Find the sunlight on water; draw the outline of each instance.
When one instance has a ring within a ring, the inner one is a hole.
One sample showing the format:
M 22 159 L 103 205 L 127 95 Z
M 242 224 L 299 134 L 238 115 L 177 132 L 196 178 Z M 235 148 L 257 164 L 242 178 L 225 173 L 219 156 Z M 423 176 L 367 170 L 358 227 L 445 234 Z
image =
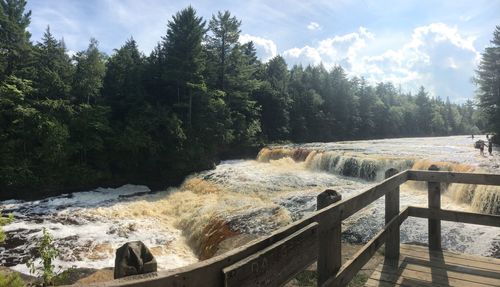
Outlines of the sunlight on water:
M 427 169 L 433 163 L 443 170 L 465 172 L 473 171 L 498 173 L 499 157 L 483 157 L 473 148 L 471 138 L 456 137 L 399 139 L 275 146 L 262 149 L 256 160 L 240 160 L 223 162 L 214 169 L 192 175 L 180 187 L 153 193 L 145 186 L 128 185 L 115 189 L 101 189 L 28 202 L 18 201 L 5 201 L 0 203 L 0 208 L 15 215 L 16 221 L 4 227 L 9 239 L 0 247 L 2 264 L 27 273 L 24 263 L 31 255 L 34 247 L 33 238 L 40 236 L 42 227 L 46 227 L 54 236 L 62 252 L 57 264 L 66 268 L 72 266 L 101 268 L 114 265 L 114 250 L 127 241 L 142 240 L 152 251 L 159 263 L 159 269 L 169 269 L 189 264 L 221 252 L 220 247 L 231 248 L 259 237 L 301 218 L 306 214 L 316 210 L 316 195 L 327 188 L 338 190 L 345 200 L 383 179 L 385 170 L 392 168 L 403 170 L 408 168 Z M 500 244 L 500 233 L 497 229 L 465 224 L 443 223 L 443 247 L 458 251 L 490 256 L 499 253 L 493 249 Z M 451 184 L 445 188 L 442 204 L 444 208 L 500 214 L 500 192 L 498 187 Z M 343 240 L 355 243 L 365 242 L 383 227 L 384 202 L 382 198 L 344 222 Z M 409 182 L 401 187 L 401 205 L 427 206 L 426 184 Z M 409 219 L 402 227 L 402 242 L 426 242 L 427 220 Z

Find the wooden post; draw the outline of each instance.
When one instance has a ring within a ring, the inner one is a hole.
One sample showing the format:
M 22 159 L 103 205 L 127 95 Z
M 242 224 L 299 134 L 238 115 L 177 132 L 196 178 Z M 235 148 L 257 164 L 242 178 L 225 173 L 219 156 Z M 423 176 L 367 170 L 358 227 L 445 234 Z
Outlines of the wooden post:
M 387 237 L 385 243 L 385 258 L 389 266 L 390 265 L 397 266 L 399 261 L 400 249 L 400 229 L 398 225 L 388 230 Z M 394 217 L 399 215 L 400 209 L 400 190 L 399 186 L 385 194 L 385 224 L 388 224 Z M 400 172 L 392 167 L 385 172 L 385 177 L 386 179 Z
M 430 250 L 441 250 L 441 221 L 438 219 L 428 219 L 428 242 Z M 440 182 L 428 182 L 428 206 L 430 210 L 437 210 L 441 209 L 441 202 L 440 198 L 441 194 L 440 186 Z M 432 165 L 429 167 L 429 171 L 437 171 L 440 169 L 436 165 Z
M 341 260 L 341 221 L 340 214 L 336 214 L 332 221 L 328 221 L 324 220 L 319 223 L 319 241 L 317 266 L 318 286 L 321 286 L 330 277 L 336 274 L 340 268 L 342 263 Z M 341 195 L 333 190 L 326 190 L 317 196 L 317 210 L 324 208 L 336 202 L 341 200 Z

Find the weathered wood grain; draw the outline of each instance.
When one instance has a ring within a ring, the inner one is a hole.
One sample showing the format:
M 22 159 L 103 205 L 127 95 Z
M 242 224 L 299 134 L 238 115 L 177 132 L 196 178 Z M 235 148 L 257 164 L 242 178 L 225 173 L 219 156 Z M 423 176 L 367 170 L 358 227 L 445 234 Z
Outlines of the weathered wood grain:
M 290 280 L 295 275 L 311 264 L 317 259 L 318 237 L 318 223 L 312 223 L 284 239 L 234 264 L 223 269 L 223 273 L 225 277 L 225 287 L 237 287 L 258 286 L 262 287 L 269 286 L 281 286 Z
M 500 216 L 496 215 L 482 214 L 466 212 L 459 211 L 445 210 L 442 209 L 438 210 L 434 210 L 426 208 L 416 207 L 409 207 L 409 216 L 423 218 L 438 219 L 440 220 L 457 222 L 480 225 L 496 227 L 500 227 Z
M 408 216 L 408 209 L 406 208 L 395 217 L 376 235 L 355 254 L 352 259 L 346 262 L 335 276 L 330 277 L 321 287 L 346 286 L 358 272 L 370 259 L 373 255 L 386 241 L 387 235 L 392 228 L 398 228 Z
M 330 221 L 324 220 L 319 222 L 319 241 L 317 267 L 317 281 L 319 286 L 327 280 L 331 276 L 335 274 L 340 268 L 342 264 L 341 259 L 341 220 L 338 215 L 337 218 Z M 326 190 L 317 196 L 317 210 L 320 210 L 332 204 L 341 200 L 341 195 L 333 190 Z
M 475 184 L 484 185 L 500 185 L 500 174 L 471 173 L 450 172 L 446 171 L 433 171 L 411 170 L 407 170 L 407 176 L 408 180 L 423 181 L 439 182 L 454 183 Z

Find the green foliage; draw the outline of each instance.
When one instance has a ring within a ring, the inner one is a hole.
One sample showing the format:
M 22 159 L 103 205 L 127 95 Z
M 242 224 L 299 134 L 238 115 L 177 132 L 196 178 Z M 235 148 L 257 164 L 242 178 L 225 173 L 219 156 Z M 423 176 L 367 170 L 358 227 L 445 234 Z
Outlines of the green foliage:
M 29 41 L 30 35 L 27 29 L 30 22 L 31 10 L 25 13 L 24 10 L 27 3 L 25 0 L 0 0 L 0 80 L 7 76 L 18 74 L 24 70 L 30 56 L 31 48 Z
M 91 99 L 94 104 L 99 97 L 103 83 L 103 79 L 105 72 L 105 55 L 98 50 L 98 40 L 91 38 L 88 48 L 84 51 L 79 52 L 73 57 L 76 63 L 75 72 L 73 80 L 73 96 L 77 102 L 82 103 L 91 104 Z
M 482 54 L 482 58 L 477 71 L 476 84 L 477 82 L 479 88 L 477 94 L 479 101 L 479 105 L 487 120 L 487 124 L 489 129 L 499 135 L 500 135 L 500 26 L 496 26 L 491 43 L 491 47 L 486 47 L 484 52 Z
M 36 274 L 42 277 L 43 283 L 45 285 L 51 285 L 54 283 L 53 280 L 57 275 L 54 270 L 55 266 L 53 264 L 54 259 L 59 255 L 59 251 L 55 246 L 53 242 L 53 238 L 51 234 L 43 227 L 43 232 L 42 237 L 38 240 L 37 245 L 37 250 L 41 260 L 42 266 L 37 268 L 35 265 L 34 260 L 29 260 L 26 264 L 29 269 L 31 274 Z
M 0 243 L 4 241 L 6 237 L 5 238 L 5 234 L 2 228 L 2 226 L 6 225 L 12 222 L 14 218 L 13 215 L 14 214 L 9 214 L 8 217 L 3 217 L 0 212 Z
M 257 57 L 253 42 L 243 44 L 239 42 L 241 22 L 228 11 L 214 13 L 207 25 L 191 6 L 176 13 L 167 24 L 167 31 L 151 54 L 147 57 L 140 53 L 136 42 L 131 38 L 108 58 L 99 50 L 97 40 L 91 39 L 88 48 L 79 52 L 70 60 L 63 41 L 58 41 L 48 27 L 39 44 L 30 44 L 28 28 L 31 12 L 25 12 L 26 0 L 0 0 L 0 182 L 1 198 L 26 197 L 42 197 L 57 192 L 130 182 L 145 184 L 158 188 L 178 182 L 191 172 L 211 168 L 220 154 L 267 142 L 282 141 L 304 142 L 387 137 L 446 135 L 478 132 L 485 129 L 494 129 L 499 121 L 496 91 L 498 40 L 485 52 L 478 74 L 482 110 L 478 111 L 471 102 L 460 105 L 442 101 L 439 97 L 431 98 L 423 86 L 416 95 L 402 93 L 390 83 L 369 84 L 363 79 L 349 78 L 340 65 L 328 70 L 323 66 L 296 66 L 289 70 L 284 58 L 278 56 L 263 64 Z
M 66 49 L 64 43 L 55 39 L 51 33 L 49 26 L 44 34 L 41 42 L 36 45 L 35 67 L 37 72 L 34 81 L 34 86 L 36 89 L 36 94 L 39 98 L 62 99 L 68 100 L 71 89 L 71 81 L 73 76 L 74 70 L 70 57 L 66 53 Z
M 14 272 L 5 275 L 0 273 L 0 287 L 22 287 L 26 286 L 26 284 L 22 279 L 18 273 Z

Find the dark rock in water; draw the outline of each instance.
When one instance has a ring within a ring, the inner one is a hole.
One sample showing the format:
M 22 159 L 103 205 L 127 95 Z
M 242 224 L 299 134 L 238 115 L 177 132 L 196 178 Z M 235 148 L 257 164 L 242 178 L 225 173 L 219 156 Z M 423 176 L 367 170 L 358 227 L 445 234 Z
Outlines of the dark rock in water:
M 299 196 L 292 196 L 287 198 L 281 199 L 275 203 L 280 205 L 288 210 L 293 221 L 301 219 L 306 213 L 316 211 L 316 196 L 312 195 L 301 195 Z
M 15 230 L 6 232 L 6 237 L 5 241 L 0 244 L 0 265 L 9 267 L 17 265 L 26 263 L 29 259 L 33 257 L 36 248 L 27 248 L 25 244 L 30 240 L 30 234 L 39 231 L 39 229 L 34 230 L 20 229 Z
M 150 251 L 143 242 L 139 241 L 133 241 L 125 244 L 116 250 L 115 266 L 114 273 L 114 278 L 116 279 L 128 276 L 149 273 L 157 271 L 157 264 L 156 260 Z
M 341 200 L 342 198 L 341 194 L 334 190 L 328 189 L 327 189 L 321 193 L 317 196 L 317 208 L 318 210 L 324 208 L 329 205 Z

